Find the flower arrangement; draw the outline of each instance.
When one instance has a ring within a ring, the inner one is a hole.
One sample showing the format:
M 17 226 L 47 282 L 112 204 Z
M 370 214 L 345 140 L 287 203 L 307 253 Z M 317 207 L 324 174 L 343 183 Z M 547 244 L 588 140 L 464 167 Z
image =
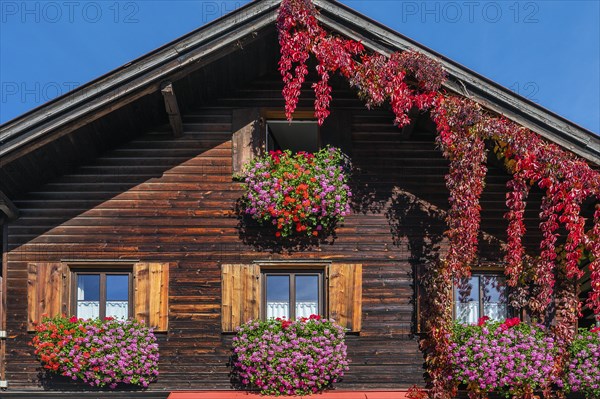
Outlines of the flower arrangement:
M 72 317 L 57 316 L 53 318 L 45 318 L 36 327 L 36 334 L 32 341 L 36 354 L 40 359 L 44 369 L 98 387 L 108 386 L 113 389 L 120 383 L 139 385 L 146 387 L 157 378 L 159 354 L 155 336 L 152 331 L 142 323 L 135 320 L 119 321 L 107 316 L 104 320 L 96 319 L 85 320 Z
M 519 318 L 511 318 L 502 323 L 482 320 L 476 325 L 464 325 L 456 323 L 453 327 L 450 349 L 450 360 L 453 370 L 453 377 L 457 383 L 466 384 L 468 390 L 477 394 L 486 394 L 494 391 L 508 397 L 528 397 L 535 391 L 546 389 L 555 381 L 555 358 L 557 357 L 559 345 L 546 331 L 542 326 L 534 326 L 519 322 Z
M 262 394 L 275 395 L 304 395 L 322 391 L 338 381 L 348 369 L 348 363 L 343 328 L 329 320 L 323 320 L 317 315 L 293 321 L 278 318 L 265 321 L 250 321 L 237 329 L 237 336 L 232 340 L 236 358 L 234 365 L 243 385 L 257 387 Z
M 589 330 L 581 329 L 569 348 L 570 359 L 567 365 L 563 382 L 566 392 L 581 392 L 587 397 L 600 397 L 600 327 L 596 327 Z
M 276 237 L 285 237 L 295 234 L 318 236 L 331 229 L 350 212 L 349 200 L 352 195 L 347 183 L 347 173 L 349 169 L 349 160 L 338 148 L 327 147 L 313 154 L 304 152 L 293 154 L 289 151 L 272 151 L 267 155 L 256 158 L 246 165 L 244 175 L 244 187 L 246 191 L 242 199 L 243 212 L 262 224 L 271 224 L 276 226 Z

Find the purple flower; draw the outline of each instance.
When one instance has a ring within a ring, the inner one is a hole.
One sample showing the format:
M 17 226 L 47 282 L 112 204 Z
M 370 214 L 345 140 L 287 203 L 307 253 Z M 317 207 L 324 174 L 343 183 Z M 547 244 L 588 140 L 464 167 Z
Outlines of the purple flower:
M 456 382 L 468 384 L 482 392 L 489 392 L 496 391 L 511 396 L 518 396 L 529 390 L 542 390 L 555 382 L 556 377 L 552 372 L 554 365 L 554 359 L 558 352 L 553 340 L 541 326 L 530 326 L 523 323 L 516 325 L 509 329 L 501 328 L 501 324 L 488 322 L 483 325 L 455 325 L 451 337 L 452 343 L 449 348 L 451 353 L 450 359 L 454 375 L 452 377 Z
M 245 166 L 244 193 L 242 200 L 242 211 L 262 224 L 276 226 L 276 235 L 285 237 L 293 234 L 320 235 L 322 230 L 332 228 L 350 213 L 349 199 L 351 195 L 347 183 L 348 159 L 338 148 L 326 148 L 314 154 L 299 153 L 294 155 L 289 151 L 266 155 L 261 158 L 256 158 Z
M 59 346 L 61 350 L 58 357 L 60 359 L 59 368 L 56 372 L 76 380 L 78 379 L 92 386 L 108 386 L 114 389 L 120 382 L 146 386 L 158 377 L 158 347 L 155 336 L 149 328 L 142 323 L 134 320 L 125 321 L 92 319 L 84 321 L 80 319 L 72 323 L 76 326 L 71 328 L 72 332 L 67 340 L 62 342 Z M 49 319 L 44 322 L 65 328 L 67 319 L 58 317 Z M 52 337 L 40 331 L 36 336 L 39 342 L 53 342 Z
M 323 390 L 339 379 L 348 368 L 343 329 L 329 320 L 319 320 L 315 318 L 286 322 L 283 328 L 283 320 L 270 320 L 262 322 L 252 321 L 238 329 L 238 333 L 234 341 L 234 352 L 238 353 L 235 368 L 243 384 L 257 386 L 263 394 L 274 394 L 305 395 Z M 239 353 L 252 353 L 249 357 L 239 355 Z M 248 337 L 253 335 L 258 338 L 252 340 Z

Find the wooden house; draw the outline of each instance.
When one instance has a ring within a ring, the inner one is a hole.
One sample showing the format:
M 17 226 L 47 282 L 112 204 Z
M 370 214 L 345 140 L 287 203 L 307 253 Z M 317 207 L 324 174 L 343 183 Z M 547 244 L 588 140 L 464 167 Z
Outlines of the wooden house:
M 368 110 L 345 80 L 333 78 L 334 95 L 330 117 L 318 128 L 311 115 L 314 95 L 306 84 L 296 117 L 305 123 L 283 124 L 282 82 L 277 67 L 279 52 L 275 22 L 280 2 L 276 0 L 257 0 L 0 127 L 0 208 L 2 261 L 0 293 L 0 378 L 4 387 L 0 396 L 9 398 L 44 393 L 49 397 L 79 396 L 83 387 L 61 379 L 44 380 L 30 344 L 33 325 L 44 314 L 106 315 L 112 305 L 105 286 L 118 286 L 122 314 L 146 320 L 157 332 L 160 348 L 160 378 L 145 391 L 120 391 L 122 396 L 163 397 L 177 390 L 231 390 L 229 359 L 234 328 L 251 318 L 265 317 L 269 303 L 264 287 L 274 277 L 314 284 L 319 293 L 310 310 L 334 318 L 346 328 L 351 368 L 337 389 L 402 391 L 424 381 L 423 355 L 419 349 L 417 320 L 419 301 L 416 279 L 421 263 L 445 251 L 445 210 L 449 207 L 444 180 L 449 165 L 435 145 L 436 127 L 427 115 L 418 115 L 402 130 L 392 125 L 393 113 L 387 108 Z M 232 176 L 254 152 L 262 150 L 274 136 L 283 148 L 322 147 L 329 144 L 344 149 L 357 171 L 353 179 L 354 200 L 352 214 L 327 239 L 280 241 L 269 230 L 248 223 L 235 212 L 242 185 Z M 315 0 L 321 23 L 331 31 L 362 42 L 370 50 L 384 54 L 413 49 L 440 60 L 449 75 L 446 90 L 468 94 L 487 109 L 500 113 L 588 161 L 596 169 L 600 164 L 600 137 L 450 60 L 332 0 Z M 509 177 L 501 163 L 489 157 L 485 192 L 481 199 L 484 239 L 480 249 L 480 272 L 473 273 L 480 286 L 502 286 L 500 244 L 505 238 L 504 201 Z M 456 308 L 466 319 L 479 316 L 484 306 L 493 307 L 500 318 L 509 312 L 498 294 L 487 303 L 475 293 L 471 308 Z M 537 206 L 526 211 L 527 246 L 534 249 L 539 243 Z M 85 304 L 85 276 L 93 284 L 101 284 L 101 295 Z M 539 205 L 542 195 L 532 189 L 530 201 Z M 586 204 L 585 214 L 590 217 L 593 206 Z M 299 142 L 299 136 L 311 139 L 309 144 Z M 590 314 L 581 323 L 593 323 Z

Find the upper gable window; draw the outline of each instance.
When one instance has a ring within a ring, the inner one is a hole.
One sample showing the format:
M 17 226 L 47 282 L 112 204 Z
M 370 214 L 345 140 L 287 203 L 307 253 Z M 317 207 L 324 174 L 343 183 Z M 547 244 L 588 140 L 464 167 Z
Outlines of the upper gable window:
M 302 151 L 312 153 L 317 152 L 320 148 L 319 127 L 317 121 L 311 120 L 302 120 L 289 122 L 286 120 L 267 120 L 266 125 L 266 151 L 285 150 L 289 150 L 293 153 Z
M 296 111 L 294 120 L 290 122 L 286 120 L 283 111 L 267 110 L 260 110 L 256 108 L 241 108 L 232 110 L 232 170 L 234 178 L 239 178 L 243 172 L 244 166 L 255 158 L 271 151 L 282 150 L 288 150 L 293 153 L 302 152 L 315 153 L 321 149 L 322 144 L 327 144 L 339 148 L 347 154 L 351 156 L 351 119 L 349 114 L 339 110 L 331 114 L 323 126 L 319 126 L 313 115 L 313 111 Z

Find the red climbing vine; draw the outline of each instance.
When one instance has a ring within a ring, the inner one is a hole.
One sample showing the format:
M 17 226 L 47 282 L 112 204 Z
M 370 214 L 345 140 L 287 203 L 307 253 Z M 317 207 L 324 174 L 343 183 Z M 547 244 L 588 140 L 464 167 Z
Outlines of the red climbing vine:
M 480 210 L 479 199 L 484 187 L 484 179 L 487 172 L 485 144 L 478 131 L 482 116 L 480 107 L 474 102 L 454 96 L 450 97 L 439 96 L 432 113 L 433 119 L 436 122 L 439 134 L 437 141 L 441 148 L 445 157 L 450 160 L 449 172 L 446 177 L 446 185 L 450 193 L 449 199 L 450 207 L 447 218 L 449 229 L 446 233 L 450 242 L 450 246 L 446 260 L 456 282 L 470 275 L 470 266 L 477 257 L 477 246 L 480 222 Z
M 410 123 L 409 111 L 429 110 L 438 130 L 437 143 L 450 163 L 446 183 L 449 193 L 448 231 L 449 249 L 429 281 L 433 313 L 429 321 L 428 360 L 435 387 L 433 397 L 447 397 L 449 389 L 443 378 L 450 313 L 443 305 L 452 282 L 470 274 L 470 265 L 477 261 L 477 247 L 480 230 L 480 196 L 484 188 L 487 156 L 486 144 L 490 144 L 511 175 L 506 198 L 508 227 L 505 257 L 506 269 L 509 284 L 524 293 L 523 283 L 532 283 L 535 296 L 530 301 L 530 308 L 542 321 L 553 298 L 557 275 L 568 282 L 559 287 L 557 297 L 564 308 L 558 312 L 571 311 L 571 315 L 561 318 L 570 326 L 580 308 L 577 296 L 577 280 L 583 275 L 582 266 L 586 264 L 591 273 L 591 292 L 586 304 L 595 314 L 600 315 L 600 205 L 596 205 L 592 227 L 586 232 L 586 220 L 581 214 L 582 204 L 589 199 L 600 200 L 600 174 L 578 157 L 543 139 L 537 134 L 505 118 L 485 110 L 473 100 L 456 95 L 443 93 L 440 89 L 445 79 L 445 72 L 438 62 L 420 53 L 407 51 L 388 56 L 367 52 L 361 43 L 330 34 L 318 24 L 318 12 L 310 0 L 283 0 L 278 19 L 279 41 L 281 48 L 279 70 L 283 79 L 286 117 L 291 120 L 308 72 L 307 62 L 312 54 L 316 60 L 317 82 L 311 85 L 315 92 L 315 116 L 320 124 L 328 117 L 331 98 L 330 76 L 338 71 L 356 88 L 369 108 L 389 102 L 395 115 L 394 123 L 401 127 Z M 540 213 L 542 238 L 538 257 L 527 255 L 522 240 L 526 232 L 524 217 L 528 195 L 534 185 L 543 191 Z M 567 342 L 572 329 L 558 327 Z M 558 237 L 563 228 L 567 236 Z
M 312 85 L 315 92 L 315 116 L 321 125 L 329 113 L 329 105 L 331 98 L 331 88 L 328 83 L 331 73 L 340 72 L 351 84 L 357 88 L 369 107 L 380 105 L 385 101 L 389 101 L 396 116 L 395 124 L 402 127 L 410 122 L 408 112 L 415 106 L 420 109 L 430 108 L 437 96 L 437 92 L 445 78 L 445 74 L 437 62 L 421 54 L 413 52 L 396 53 L 388 57 L 377 54 L 367 54 L 362 43 L 328 34 L 318 23 L 316 9 L 310 0 L 284 0 L 281 5 L 277 24 L 278 28 L 281 57 L 279 63 L 279 69 L 284 81 L 283 95 L 286 102 L 286 116 L 290 121 L 298 102 L 301 87 L 308 73 L 307 60 L 312 53 L 317 61 L 316 70 L 320 80 Z M 409 85 L 406 80 L 408 74 L 418 85 Z
M 590 253 L 591 260 L 588 266 L 591 274 L 591 293 L 588 299 L 588 306 L 596 315 L 600 314 L 600 204 L 597 204 L 594 216 L 594 226 L 591 233 L 586 238 L 586 246 Z

